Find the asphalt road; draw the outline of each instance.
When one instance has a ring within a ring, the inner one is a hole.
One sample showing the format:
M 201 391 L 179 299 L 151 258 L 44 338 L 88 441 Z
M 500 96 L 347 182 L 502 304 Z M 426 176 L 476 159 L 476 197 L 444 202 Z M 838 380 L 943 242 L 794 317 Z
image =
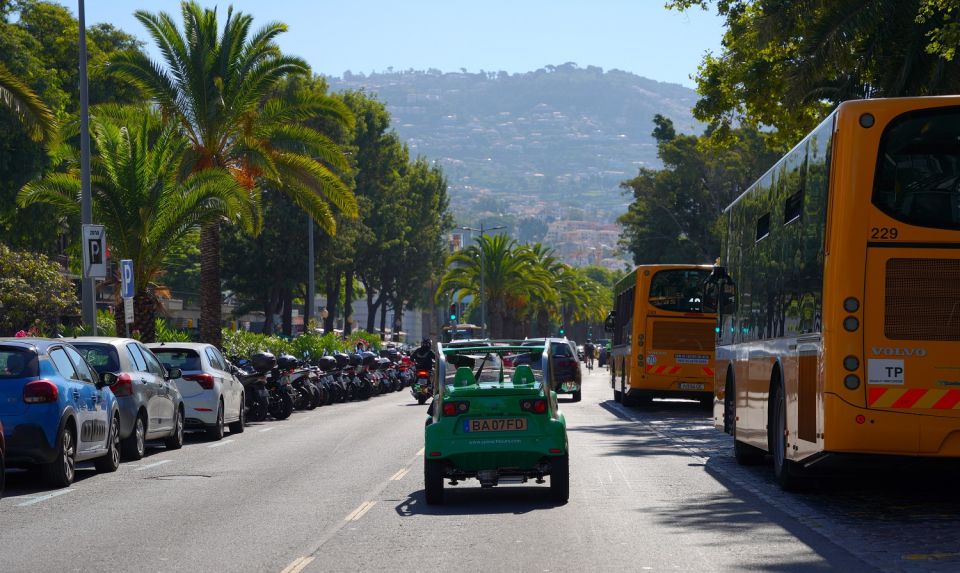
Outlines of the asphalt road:
M 550 502 L 547 485 L 509 485 L 483 491 L 472 481 L 447 489 L 447 505 L 427 507 L 423 495 L 423 411 L 406 392 L 294 414 L 288 421 L 249 425 L 243 435 L 228 435 L 221 443 L 190 436 L 184 449 L 168 453 L 158 444 L 141 463 L 124 463 L 116 474 L 101 475 L 85 469 L 71 488 L 53 491 L 38 485 L 35 473 L 8 472 L 8 494 L 0 503 L 0 571 L 265 571 L 272 572 L 457 570 L 462 571 L 787 571 L 956 570 L 960 564 L 960 543 L 954 505 L 932 511 L 928 499 L 895 497 L 897 486 L 881 485 L 865 491 L 842 485 L 826 493 L 782 495 L 773 484 L 769 468 L 740 468 L 731 461 L 728 438 L 710 428 L 706 413 L 692 402 L 659 402 L 652 408 L 627 410 L 612 402 L 603 369 L 586 378 L 583 402 L 560 404 L 568 419 L 571 454 L 571 500 L 564 506 Z

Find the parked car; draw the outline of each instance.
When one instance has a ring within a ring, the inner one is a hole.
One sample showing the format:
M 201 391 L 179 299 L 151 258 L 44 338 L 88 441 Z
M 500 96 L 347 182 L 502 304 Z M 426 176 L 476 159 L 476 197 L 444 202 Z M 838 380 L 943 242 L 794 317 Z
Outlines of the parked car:
M 243 433 L 245 418 L 244 403 L 244 388 L 240 380 L 235 377 L 229 365 L 217 348 L 208 343 L 173 343 L 155 343 L 147 345 L 168 370 L 178 367 L 182 372 L 182 377 L 175 381 L 184 401 L 186 415 L 185 422 L 188 428 L 203 428 L 213 440 L 220 440 L 224 434 L 224 424 L 229 424 L 230 433 Z
M 582 370 L 580 361 L 575 343 L 565 338 L 539 338 L 525 340 L 520 344 L 525 346 L 550 344 L 554 369 L 553 376 L 553 390 L 559 393 L 570 393 L 574 402 L 581 401 L 581 392 Z
M 67 487 L 74 481 L 77 461 L 92 460 L 98 472 L 115 472 L 120 463 L 120 414 L 117 401 L 107 384 L 70 344 L 63 341 L 33 338 L 0 339 L 0 416 L 4 462 L 13 467 L 39 466 L 46 481 L 54 487 Z
M 124 338 L 102 337 L 77 337 L 70 341 L 100 375 L 111 373 L 117 377 L 110 387 L 116 397 L 120 412 L 121 451 L 126 460 L 139 460 L 145 455 L 146 440 L 163 439 L 167 449 L 179 449 L 183 445 L 184 420 L 184 408 L 180 392 L 172 380 L 180 377 L 181 373 L 178 369 L 166 370 L 152 352 L 136 340 Z
M 5 443 L 3 433 L 3 425 L 0 421 L 0 499 L 2 499 L 4 489 L 5 477 L 5 468 L 6 470 L 5 461 Z

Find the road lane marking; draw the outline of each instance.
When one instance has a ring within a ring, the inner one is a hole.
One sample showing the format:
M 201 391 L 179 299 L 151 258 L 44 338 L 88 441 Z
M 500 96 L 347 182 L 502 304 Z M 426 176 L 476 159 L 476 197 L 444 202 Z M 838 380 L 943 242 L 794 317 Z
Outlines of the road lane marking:
M 162 460 L 151 464 L 149 464 L 135 468 L 134 472 L 135 471 L 141 471 L 152 468 L 171 462 L 173 460 Z
M 267 427 L 269 428 L 260 429 L 259 432 L 264 433 L 264 432 L 268 432 L 272 430 L 276 429 L 276 427 Z
M 410 467 L 404 468 L 395 473 L 390 479 L 392 481 L 398 481 L 402 479 L 410 472 Z
M 424 455 L 425 451 L 425 447 L 419 450 L 416 455 L 419 456 L 420 456 Z
M 223 440 L 213 444 L 206 446 L 209 448 L 215 448 L 223 446 L 228 444 L 233 443 L 234 440 L 227 439 L 229 440 Z
M 343 521 L 357 521 L 371 509 L 376 503 L 376 501 L 365 501 L 356 509 L 347 516 Z
M 306 556 L 297 559 L 290 563 L 286 568 L 281 571 L 281 573 L 299 573 L 308 565 L 314 560 L 314 557 Z
M 21 503 L 16 506 L 20 507 L 24 507 L 28 506 L 62 495 L 75 491 L 72 489 L 63 489 L 61 490 L 55 491 L 49 494 L 36 497 L 28 501 Z

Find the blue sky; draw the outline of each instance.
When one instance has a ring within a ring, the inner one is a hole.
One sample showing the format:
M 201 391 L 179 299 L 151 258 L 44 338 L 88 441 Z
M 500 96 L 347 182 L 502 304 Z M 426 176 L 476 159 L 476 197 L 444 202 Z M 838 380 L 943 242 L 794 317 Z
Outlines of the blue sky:
M 395 0 L 233 0 L 233 8 L 254 15 L 255 24 L 275 20 L 287 23 L 290 30 L 278 40 L 284 51 L 305 58 L 317 73 L 340 75 L 347 70 L 354 72 L 436 68 L 444 71 L 469 70 L 524 72 L 572 61 L 583 67 L 589 65 L 626 70 L 652 79 L 694 86 L 692 78 L 706 50 L 719 53 L 723 22 L 713 13 L 696 9 L 685 13 L 664 9 L 665 0 Z M 133 10 L 170 11 L 179 22 L 179 2 L 168 0 L 85 0 L 87 23 L 109 22 L 146 40 L 145 29 L 132 17 Z M 200 0 L 203 6 L 218 6 L 223 14 L 230 3 Z M 75 10 L 76 0 L 60 0 Z

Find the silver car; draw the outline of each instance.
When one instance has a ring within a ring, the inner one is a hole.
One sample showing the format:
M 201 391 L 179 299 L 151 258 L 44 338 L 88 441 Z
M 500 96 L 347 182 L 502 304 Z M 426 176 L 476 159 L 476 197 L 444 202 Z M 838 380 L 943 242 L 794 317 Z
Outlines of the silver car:
M 144 457 L 146 440 L 163 439 L 168 450 L 182 447 L 185 421 L 184 406 L 179 390 L 172 380 L 180 377 L 181 373 L 177 368 L 168 372 L 152 352 L 138 341 L 132 339 L 107 337 L 77 337 L 69 341 L 96 371 L 102 375 L 107 372 L 116 374 L 117 380 L 111 387 L 120 409 L 120 423 L 121 451 L 127 460 L 138 460 Z
M 231 434 L 241 433 L 244 429 L 244 392 L 242 384 L 231 372 L 225 359 L 215 346 L 203 343 L 164 342 L 147 344 L 167 369 L 176 368 L 182 370 L 182 378 L 175 381 L 183 397 L 185 405 L 187 428 L 203 428 L 211 439 L 218 440 L 224 436 L 224 425 L 228 423 Z

